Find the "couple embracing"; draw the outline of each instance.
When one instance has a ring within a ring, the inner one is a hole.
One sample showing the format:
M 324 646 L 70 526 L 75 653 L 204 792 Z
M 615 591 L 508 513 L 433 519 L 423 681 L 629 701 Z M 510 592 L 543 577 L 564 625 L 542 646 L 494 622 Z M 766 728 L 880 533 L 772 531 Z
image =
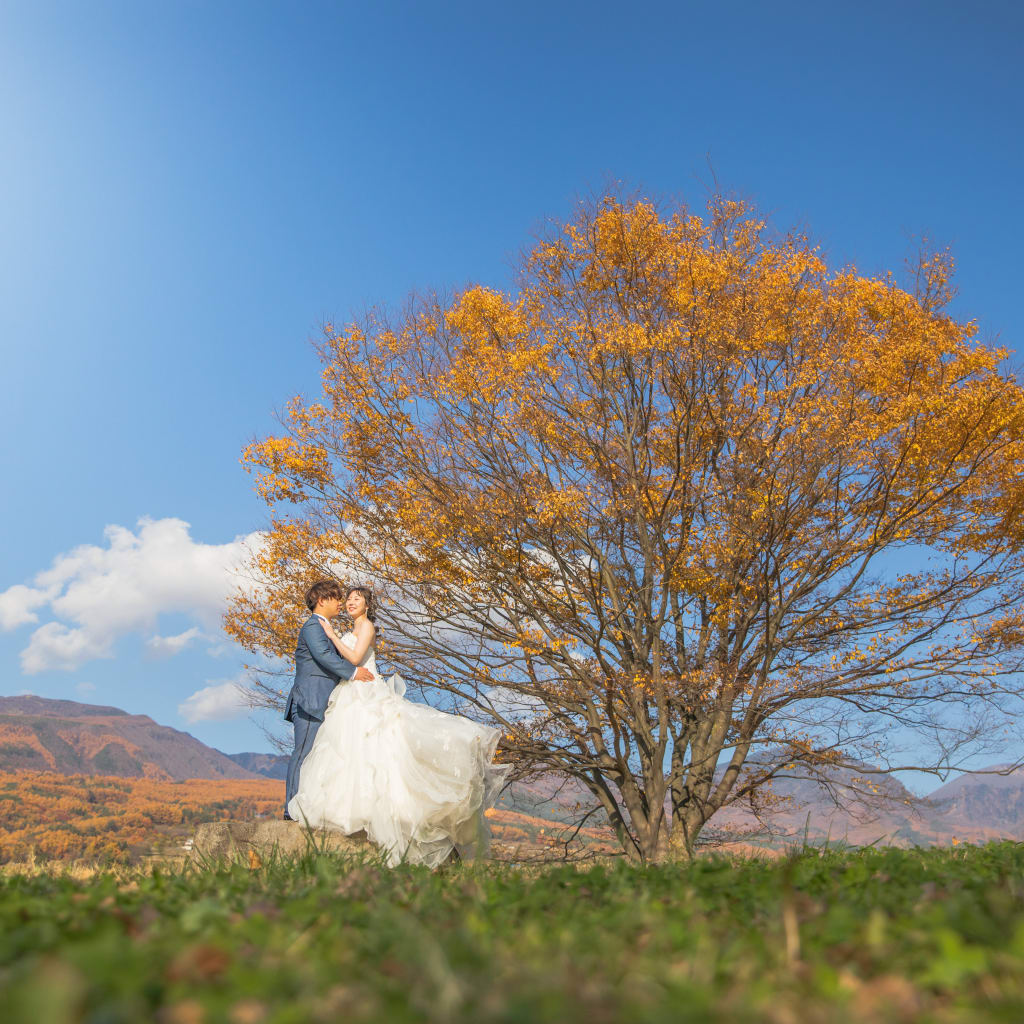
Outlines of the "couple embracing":
M 287 769 L 285 818 L 352 834 L 361 831 L 386 853 L 389 863 L 423 863 L 433 868 L 445 861 L 455 847 L 480 848 L 489 835 L 482 812 L 493 804 L 511 766 L 491 764 L 501 730 L 407 700 L 400 676 L 385 680 L 375 668 L 376 600 L 369 587 L 350 587 L 345 594 L 333 580 L 314 583 L 305 596 L 311 615 L 302 627 L 295 652 L 296 674 L 284 715 L 295 727 L 295 747 Z M 343 601 L 353 628 L 339 637 L 330 622 L 340 613 Z

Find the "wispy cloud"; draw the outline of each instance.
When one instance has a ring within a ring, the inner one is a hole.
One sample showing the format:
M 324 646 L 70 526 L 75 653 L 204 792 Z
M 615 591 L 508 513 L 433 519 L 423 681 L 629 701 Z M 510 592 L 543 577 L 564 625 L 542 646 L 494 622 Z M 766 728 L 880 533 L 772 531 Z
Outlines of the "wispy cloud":
M 146 642 L 147 649 L 153 654 L 159 657 L 173 656 L 183 650 L 194 640 L 203 635 L 198 627 L 193 627 L 181 633 L 171 636 L 162 636 L 156 635 L 149 638 Z
M 204 721 L 216 721 L 232 719 L 240 716 L 249 710 L 249 704 L 242 688 L 240 679 L 233 679 L 207 686 L 195 692 L 179 705 L 178 710 L 184 719 L 192 724 Z
M 501 686 L 496 686 L 488 689 L 484 695 L 491 708 L 499 715 L 508 720 L 528 720 L 542 714 L 547 710 L 543 702 L 538 698 L 522 694 L 512 688 Z

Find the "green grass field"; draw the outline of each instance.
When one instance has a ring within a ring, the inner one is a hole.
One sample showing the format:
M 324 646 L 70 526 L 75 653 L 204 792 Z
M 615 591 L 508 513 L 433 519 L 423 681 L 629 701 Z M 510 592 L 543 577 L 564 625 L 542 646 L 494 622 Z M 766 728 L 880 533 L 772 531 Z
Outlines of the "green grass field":
M 854 1021 L 1024 1021 L 1024 845 L 1000 843 L 949 850 L 808 851 L 774 863 L 705 858 L 693 865 L 552 867 L 527 871 L 497 864 L 461 865 L 433 874 L 422 868 L 383 869 L 373 864 L 311 855 L 296 861 L 200 870 L 104 872 L 82 879 L 59 873 L 9 874 L 0 879 L 0 1011 L 7 1022 L 189 1022 L 430 1021 L 503 1022 L 766 1021 L 784 1024 Z

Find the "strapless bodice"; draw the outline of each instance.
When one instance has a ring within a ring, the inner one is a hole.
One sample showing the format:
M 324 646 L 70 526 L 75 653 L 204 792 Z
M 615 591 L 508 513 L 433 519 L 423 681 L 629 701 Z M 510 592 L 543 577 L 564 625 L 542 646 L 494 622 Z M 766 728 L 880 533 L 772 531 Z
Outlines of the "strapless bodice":
M 376 676 L 378 674 L 375 661 L 375 646 L 371 645 L 357 667 L 365 667 Z M 340 638 L 343 643 L 347 646 L 354 649 L 355 646 L 356 636 L 353 631 L 347 631 Z

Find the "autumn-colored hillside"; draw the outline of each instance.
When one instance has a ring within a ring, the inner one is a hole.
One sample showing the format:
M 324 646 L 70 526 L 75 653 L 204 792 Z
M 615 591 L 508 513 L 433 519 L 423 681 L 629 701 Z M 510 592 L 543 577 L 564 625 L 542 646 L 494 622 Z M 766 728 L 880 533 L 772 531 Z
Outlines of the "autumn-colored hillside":
M 70 776 L 48 772 L 0 772 L 0 863 L 36 856 L 45 859 L 135 859 L 152 851 L 179 847 L 199 822 L 221 819 L 249 818 L 280 814 L 284 795 L 284 783 L 274 780 L 204 780 L 168 781 L 101 776 Z
M 129 714 L 121 709 L 32 696 L 0 697 L 0 771 L 40 771 L 76 775 L 95 775 L 146 778 L 155 780 L 216 779 L 221 778 L 244 779 L 257 777 L 256 773 L 182 731 L 158 724 L 150 716 Z

